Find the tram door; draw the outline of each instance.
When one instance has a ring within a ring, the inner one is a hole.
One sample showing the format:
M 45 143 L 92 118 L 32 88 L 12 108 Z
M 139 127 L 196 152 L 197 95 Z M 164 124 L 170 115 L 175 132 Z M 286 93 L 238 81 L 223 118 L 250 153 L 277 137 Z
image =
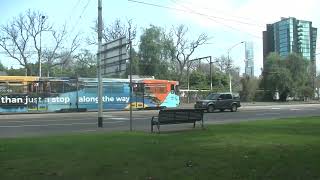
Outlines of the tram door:
M 133 86 L 132 107 L 137 109 L 141 109 L 145 108 L 145 102 L 144 95 L 145 97 L 144 83 L 133 83 Z

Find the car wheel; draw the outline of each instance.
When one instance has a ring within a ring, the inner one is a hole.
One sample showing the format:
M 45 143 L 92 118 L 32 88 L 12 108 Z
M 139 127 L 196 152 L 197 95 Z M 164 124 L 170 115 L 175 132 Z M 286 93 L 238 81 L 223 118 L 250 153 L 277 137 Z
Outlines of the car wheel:
M 212 111 L 213 113 L 215 109 L 213 105 L 209 105 L 207 111 L 211 113 Z
M 224 112 L 225 109 L 220 109 L 220 112 Z
M 237 110 L 237 105 L 236 104 L 232 104 L 231 111 L 232 112 L 236 112 Z

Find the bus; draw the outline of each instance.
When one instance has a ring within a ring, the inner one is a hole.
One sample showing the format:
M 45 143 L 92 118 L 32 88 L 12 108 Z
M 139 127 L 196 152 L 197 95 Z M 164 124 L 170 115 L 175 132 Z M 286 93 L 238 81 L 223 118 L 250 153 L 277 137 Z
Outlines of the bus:
M 75 109 L 98 110 L 98 98 L 97 91 L 98 83 L 97 78 L 80 78 L 58 77 L 15 76 L 0 76 L 0 113 L 15 112 L 30 112 L 34 111 L 53 112 L 69 109 Z M 131 107 L 135 109 L 156 109 L 170 107 L 175 107 L 179 106 L 180 102 L 177 92 L 177 88 L 179 84 L 177 81 L 164 80 L 160 80 L 152 78 L 134 78 L 132 81 L 132 88 L 133 90 L 131 104 L 130 101 L 130 83 L 129 79 L 125 79 L 103 78 L 103 95 L 102 97 L 104 110 L 127 110 Z

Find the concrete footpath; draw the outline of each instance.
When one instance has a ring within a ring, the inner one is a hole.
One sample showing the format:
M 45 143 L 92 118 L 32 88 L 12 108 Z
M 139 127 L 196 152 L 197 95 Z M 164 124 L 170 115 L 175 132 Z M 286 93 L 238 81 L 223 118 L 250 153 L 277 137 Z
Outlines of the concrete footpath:
M 274 106 L 289 105 L 293 105 L 310 104 L 320 104 L 320 101 L 314 100 L 316 101 L 297 101 L 279 102 L 241 102 L 241 106 L 245 107 L 248 106 Z M 194 107 L 194 103 L 181 103 L 179 107 L 182 108 L 192 108 Z

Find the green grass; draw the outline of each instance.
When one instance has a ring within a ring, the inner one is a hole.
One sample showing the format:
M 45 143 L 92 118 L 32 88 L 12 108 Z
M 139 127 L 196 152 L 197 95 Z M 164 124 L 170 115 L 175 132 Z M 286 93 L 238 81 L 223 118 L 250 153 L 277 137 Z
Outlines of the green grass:
M 24 179 L 37 180 L 49 180 L 53 179 L 62 180 L 90 180 L 99 179 L 130 180 L 135 179 L 143 180 L 147 179 L 158 180 L 184 180 L 241 179 L 246 180 L 255 179 L 260 180 L 267 179 L 291 180 L 300 179 L 307 180 L 320 179 L 320 117 L 250 122 L 209 126 L 205 131 L 197 129 L 159 134 L 151 134 L 139 132 L 130 133 L 126 132 L 101 134 L 103 133 L 57 136 L 51 137 L 17 138 L 0 139 L 0 180 L 20 180 Z

